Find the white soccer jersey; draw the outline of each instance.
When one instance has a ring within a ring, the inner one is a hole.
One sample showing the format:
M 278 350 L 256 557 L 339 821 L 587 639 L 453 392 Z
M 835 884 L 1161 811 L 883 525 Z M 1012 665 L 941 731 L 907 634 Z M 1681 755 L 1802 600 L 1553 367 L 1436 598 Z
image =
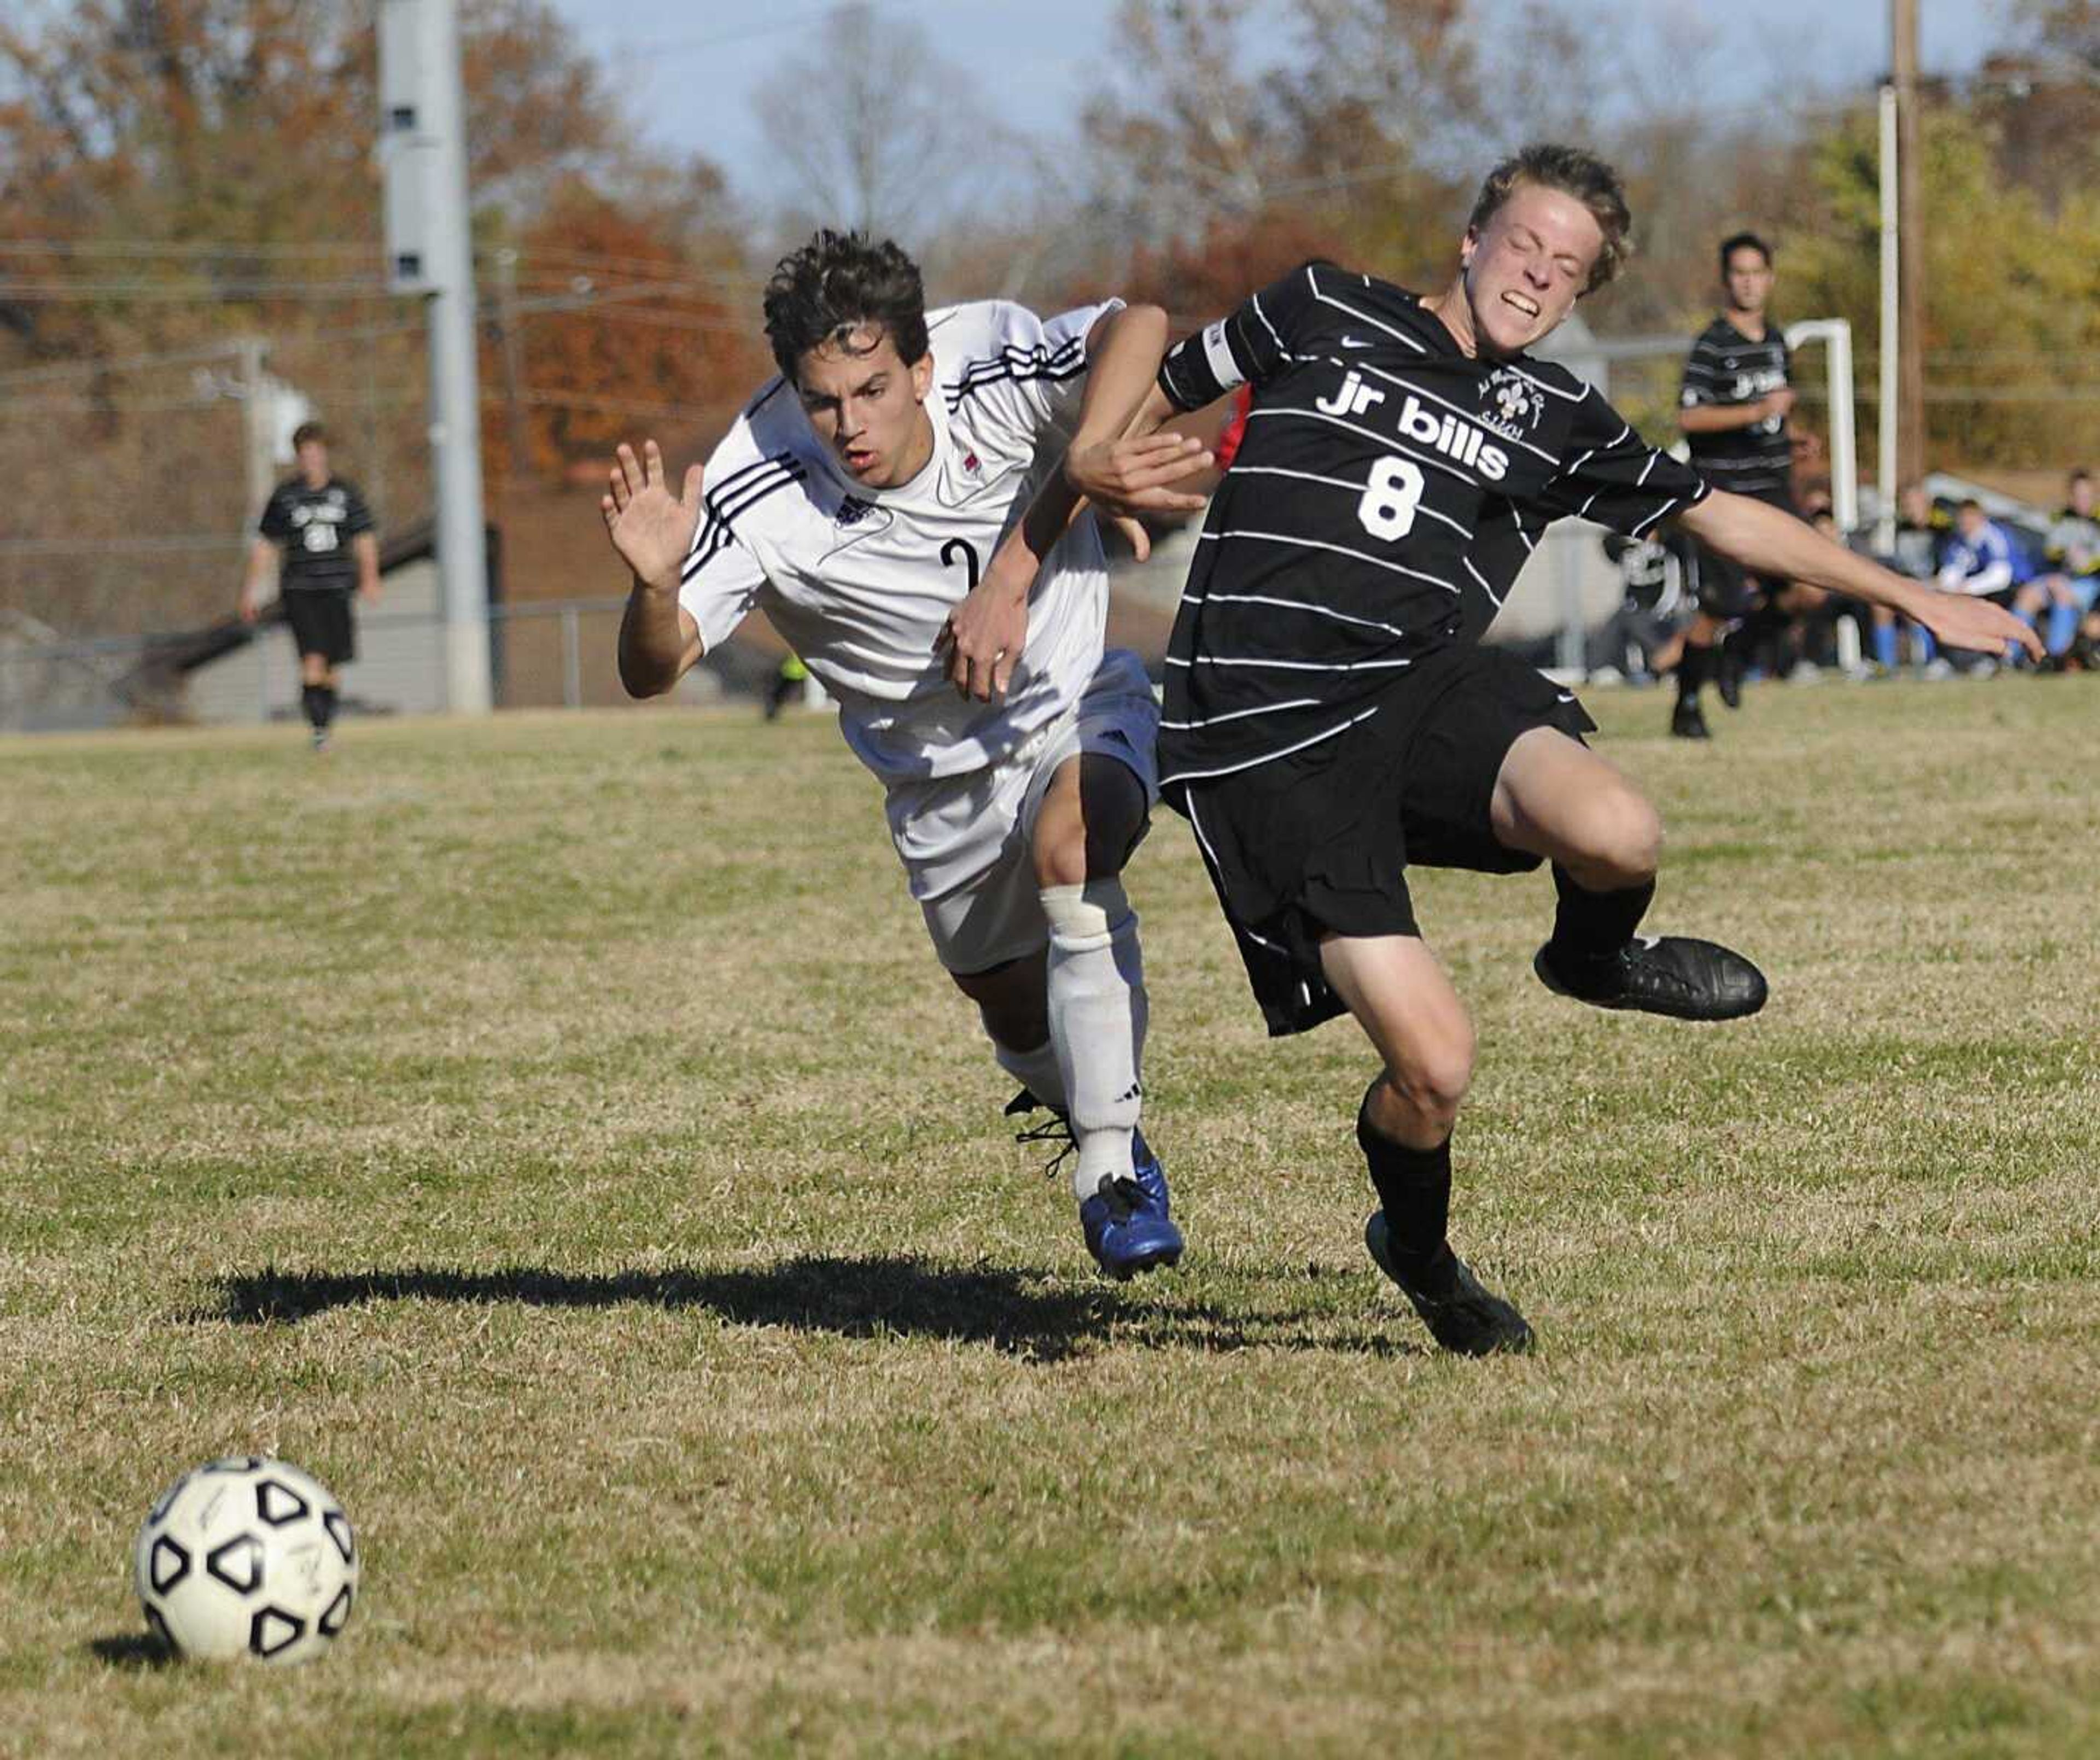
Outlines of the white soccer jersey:
M 1077 703 L 1101 662 L 1107 586 L 1101 542 L 1091 515 L 1082 515 L 1046 558 L 1030 598 L 1026 647 L 1004 701 L 983 704 L 958 695 L 934 647 L 938 634 L 1064 451 L 1076 424 L 1091 326 L 1114 305 L 1075 309 L 1048 321 L 1008 302 L 977 302 L 928 315 L 936 385 L 926 404 L 935 439 L 930 462 L 907 484 L 880 490 L 856 483 L 812 430 L 792 386 L 776 378 L 748 404 L 705 467 L 703 518 L 683 570 L 680 600 L 709 649 L 726 639 L 751 609 L 761 607 L 840 705 L 841 730 L 855 754 L 891 790 L 994 765 Z

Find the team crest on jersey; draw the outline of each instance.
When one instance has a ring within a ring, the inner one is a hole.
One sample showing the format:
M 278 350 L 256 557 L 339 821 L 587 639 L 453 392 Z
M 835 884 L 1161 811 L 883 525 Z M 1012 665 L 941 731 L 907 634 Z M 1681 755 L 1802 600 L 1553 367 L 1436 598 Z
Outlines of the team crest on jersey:
M 842 498 L 836 518 L 836 523 L 844 527 L 857 524 L 872 510 L 873 504 L 849 495 Z
M 1537 427 L 1543 411 L 1543 401 L 1537 386 L 1519 370 L 1505 366 L 1494 368 L 1482 383 L 1482 399 L 1489 407 L 1483 417 L 1485 425 L 1507 437 L 1516 438 Z
M 973 449 L 966 452 L 963 461 L 963 468 L 967 474 L 974 476 L 981 474 L 981 463 L 977 455 Z

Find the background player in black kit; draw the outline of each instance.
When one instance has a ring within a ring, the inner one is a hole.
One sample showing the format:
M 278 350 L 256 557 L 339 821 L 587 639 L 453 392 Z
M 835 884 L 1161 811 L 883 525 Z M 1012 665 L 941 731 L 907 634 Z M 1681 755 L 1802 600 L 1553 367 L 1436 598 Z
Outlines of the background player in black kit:
M 1767 307 L 1773 279 L 1771 248 L 1755 234 L 1745 231 L 1723 240 L 1718 254 L 1725 308 L 1693 342 L 1681 383 L 1679 420 L 1694 469 L 1710 486 L 1762 500 L 1790 514 L 1796 512 L 1791 490 L 1790 355 L 1782 333 L 1767 320 Z M 1688 629 L 1678 672 L 1679 694 L 1671 722 L 1672 734 L 1696 739 L 1710 736 L 1699 701 L 1701 686 L 1712 679 L 1731 708 L 1737 702 L 1737 676 L 1720 646 L 1728 627 L 1755 610 L 1759 591 L 1773 591 L 1780 583 L 1763 584 L 1732 559 L 1703 545 L 1699 549 L 1699 610 Z
M 355 486 L 331 473 L 326 432 L 318 422 L 299 426 L 293 435 L 298 474 L 278 485 L 262 513 L 240 600 L 240 617 L 252 624 L 260 614 L 269 575 L 278 562 L 279 587 L 300 659 L 303 706 L 316 752 L 326 749 L 337 704 L 340 667 L 355 657 L 355 632 L 351 602 L 353 590 L 368 604 L 377 601 L 380 586 L 377 541 L 370 509 Z
M 1405 877 L 1410 862 L 1507 873 L 1553 862 L 1559 911 L 1535 968 L 1549 987 L 1597 1005 L 1714 1020 L 1753 1012 L 1766 984 L 1750 962 L 1710 942 L 1635 934 L 1653 895 L 1661 826 L 1638 789 L 1582 742 L 1593 725 L 1573 698 L 1503 651 L 1477 644 L 1547 523 L 1578 514 L 1639 536 L 1674 514 L 1700 540 L 1746 565 L 1895 607 L 1961 647 L 2035 639 L 1999 608 L 1902 580 L 1761 501 L 1718 491 L 1652 448 L 1567 369 L 1524 353 L 1622 265 L 1630 217 L 1615 174 L 1586 152 L 1552 146 L 1528 148 L 1488 177 L 1463 235 L 1454 281 L 1429 299 L 1326 264 L 1308 264 L 1169 351 L 1144 421 L 1254 386 L 1244 441 L 1213 500 L 1171 637 L 1159 752 L 1162 793 L 1190 822 L 1272 1034 L 1299 1032 L 1347 1009 L 1383 1057 L 1356 1127 L 1382 1206 L 1366 1227 L 1367 1247 L 1446 1348 L 1474 1355 L 1527 1347 L 1531 1331 L 1515 1308 L 1480 1286 L 1447 1243 L 1451 1133 L 1474 1064 L 1468 1013 L 1418 932 Z

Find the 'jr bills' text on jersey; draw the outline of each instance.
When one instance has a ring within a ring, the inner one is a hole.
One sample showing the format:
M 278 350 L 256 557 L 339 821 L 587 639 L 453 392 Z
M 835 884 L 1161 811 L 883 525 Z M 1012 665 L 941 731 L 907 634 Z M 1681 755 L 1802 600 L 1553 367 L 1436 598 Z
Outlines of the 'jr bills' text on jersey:
M 983 704 L 958 696 L 934 645 L 946 617 L 967 594 L 1047 470 L 1057 467 L 1076 423 L 1091 327 L 1110 307 L 1078 309 L 1045 323 L 1017 305 L 985 301 L 928 315 L 936 386 L 926 404 L 934 434 L 932 459 L 910 483 L 882 490 L 858 484 L 813 432 L 791 384 L 775 379 L 749 404 L 704 468 L 704 514 L 684 568 L 680 600 L 709 649 L 726 639 L 749 610 L 761 608 L 840 706 L 841 728 L 852 750 L 891 789 L 996 764 L 1079 699 L 1102 659 L 1107 582 L 1098 532 L 1089 515 L 1077 520 L 1045 561 L 1030 599 L 1025 651 L 1004 701 Z
M 1521 355 L 1502 362 L 1465 356 L 1440 320 L 1405 290 L 1325 263 L 1305 265 L 1170 351 L 1159 382 L 1173 403 L 1193 409 L 1247 382 L 1255 388 L 1244 441 L 1211 504 L 1171 641 L 1160 750 L 1162 784 L 1227 774 L 1328 740 L 1375 709 L 1379 695 L 1431 648 L 1483 635 L 1547 523 L 1577 514 L 1638 536 L 1705 495 L 1700 478 L 1648 445 L 1599 395 L 1559 365 Z

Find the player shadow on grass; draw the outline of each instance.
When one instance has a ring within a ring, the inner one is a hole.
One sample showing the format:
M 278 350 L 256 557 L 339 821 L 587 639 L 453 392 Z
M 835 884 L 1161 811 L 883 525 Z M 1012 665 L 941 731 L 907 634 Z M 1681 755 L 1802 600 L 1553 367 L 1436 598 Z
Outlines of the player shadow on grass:
M 669 1309 L 704 1308 L 730 1323 L 833 1332 L 849 1337 L 919 1336 L 983 1344 L 1030 1361 L 1062 1361 L 1116 1343 L 1211 1352 L 1263 1348 L 1410 1355 L 1423 1348 L 1410 1338 L 1390 1339 L 1382 1327 L 1343 1321 L 1321 1326 L 1313 1311 L 1228 1309 L 1178 1296 L 1171 1281 L 1153 1280 L 1130 1293 L 1069 1285 L 1042 1271 L 946 1266 L 906 1256 L 844 1257 L 805 1255 L 765 1267 L 716 1272 L 685 1268 L 594 1275 L 522 1266 L 483 1273 L 433 1267 L 347 1273 L 268 1270 L 214 1279 L 220 1303 L 191 1317 L 249 1324 L 297 1322 L 337 1308 L 404 1299 L 593 1308 L 642 1302 Z

